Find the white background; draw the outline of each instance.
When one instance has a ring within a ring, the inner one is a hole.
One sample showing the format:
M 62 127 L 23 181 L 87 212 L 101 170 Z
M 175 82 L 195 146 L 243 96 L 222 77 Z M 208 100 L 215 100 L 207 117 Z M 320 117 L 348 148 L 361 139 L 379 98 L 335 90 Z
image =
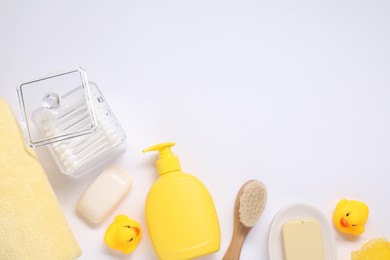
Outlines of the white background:
M 20 118 L 15 88 L 21 80 L 79 66 L 86 68 L 90 80 L 96 82 L 128 135 L 129 149 L 115 162 L 133 178 L 134 185 L 128 196 L 107 221 L 98 226 L 89 225 L 75 211 L 75 203 L 98 173 L 75 180 L 59 174 L 52 160 L 41 150 L 40 155 L 67 219 L 83 251 L 82 260 L 105 259 L 156 259 L 146 228 L 144 209 L 146 194 L 157 176 L 154 166 L 156 155 L 141 153 L 142 149 L 159 142 L 176 141 L 174 151 L 180 157 L 183 170 L 200 178 L 209 189 L 217 207 L 222 232 L 220 252 L 203 259 L 221 259 L 227 249 L 232 233 L 234 200 L 242 183 L 253 178 L 263 181 L 268 188 L 268 202 L 263 215 L 248 237 L 242 252 L 242 259 L 267 259 L 267 238 L 271 221 L 279 209 L 290 203 L 307 203 L 320 209 L 330 220 L 335 206 L 341 198 L 357 199 L 366 202 L 370 208 L 370 215 L 364 235 L 350 241 L 335 231 L 338 259 L 349 259 L 350 252 L 374 237 L 390 237 L 389 210 L 390 158 L 390 1 L 321 1 L 306 0 L 288 1 L 239 0 L 115 1 L 0 1 L 0 95 L 8 100 Z M 124 213 L 140 222 L 145 235 L 134 253 L 127 256 L 107 249 L 102 241 L 106 228 L 117 213 Z

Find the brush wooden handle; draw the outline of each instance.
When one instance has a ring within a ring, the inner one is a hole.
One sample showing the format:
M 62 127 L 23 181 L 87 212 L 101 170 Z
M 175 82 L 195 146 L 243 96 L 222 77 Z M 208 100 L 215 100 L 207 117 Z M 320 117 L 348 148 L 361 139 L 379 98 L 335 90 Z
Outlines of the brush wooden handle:
M 242 247 L 247 235 L 251 229 L 251 228 L 246 227 L 239 222 L 239 224 L 236 224 L 236 220 L 235 222 L 233 235 L 229 246 L 223 258 L 223 260 L 239 260 Z

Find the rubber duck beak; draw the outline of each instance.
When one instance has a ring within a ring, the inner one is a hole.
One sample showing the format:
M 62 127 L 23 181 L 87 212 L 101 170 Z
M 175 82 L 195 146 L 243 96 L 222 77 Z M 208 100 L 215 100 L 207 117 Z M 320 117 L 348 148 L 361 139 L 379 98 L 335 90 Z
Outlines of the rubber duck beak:
M 346 221 L 348 220 L 346 220 L 342 217 L 340 221 L 341 226 L 345 227 L 346 228 L 347 228 L 351 225 Z
M 140 231 L 139 228 L 135 227 L 132 227 L 134 230 L 137 236 L 139 236 Z

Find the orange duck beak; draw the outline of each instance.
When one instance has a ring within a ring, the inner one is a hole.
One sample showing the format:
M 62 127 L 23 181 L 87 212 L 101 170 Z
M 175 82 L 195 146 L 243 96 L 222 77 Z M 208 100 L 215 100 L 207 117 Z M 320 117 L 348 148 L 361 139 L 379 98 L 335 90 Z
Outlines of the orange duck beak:
M 346 221 L 348 220 L 346 220 L 342 217 L 340 221 L 340 225 L 346 228 L 347 228 L 351 225 Z

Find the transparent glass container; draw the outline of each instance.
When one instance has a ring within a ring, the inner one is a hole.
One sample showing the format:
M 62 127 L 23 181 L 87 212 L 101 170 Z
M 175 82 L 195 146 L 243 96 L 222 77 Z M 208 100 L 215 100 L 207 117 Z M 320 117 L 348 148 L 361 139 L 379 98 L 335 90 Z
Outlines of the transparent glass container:
M 112 158 L 118 155 L 126 149 L 126 135 L 96 84 L 88 81 L 85 71 L 81 68 L 71 70 L 28 81 L 22 82 L 17 89 L 22 117 L 22 126 L 24 131 L 26 142 L 29 146 L 34 148 L 44 146 L 48 147 L 51 155 L 62 173 L 74 177 L 79 177 L 106 163 Z

